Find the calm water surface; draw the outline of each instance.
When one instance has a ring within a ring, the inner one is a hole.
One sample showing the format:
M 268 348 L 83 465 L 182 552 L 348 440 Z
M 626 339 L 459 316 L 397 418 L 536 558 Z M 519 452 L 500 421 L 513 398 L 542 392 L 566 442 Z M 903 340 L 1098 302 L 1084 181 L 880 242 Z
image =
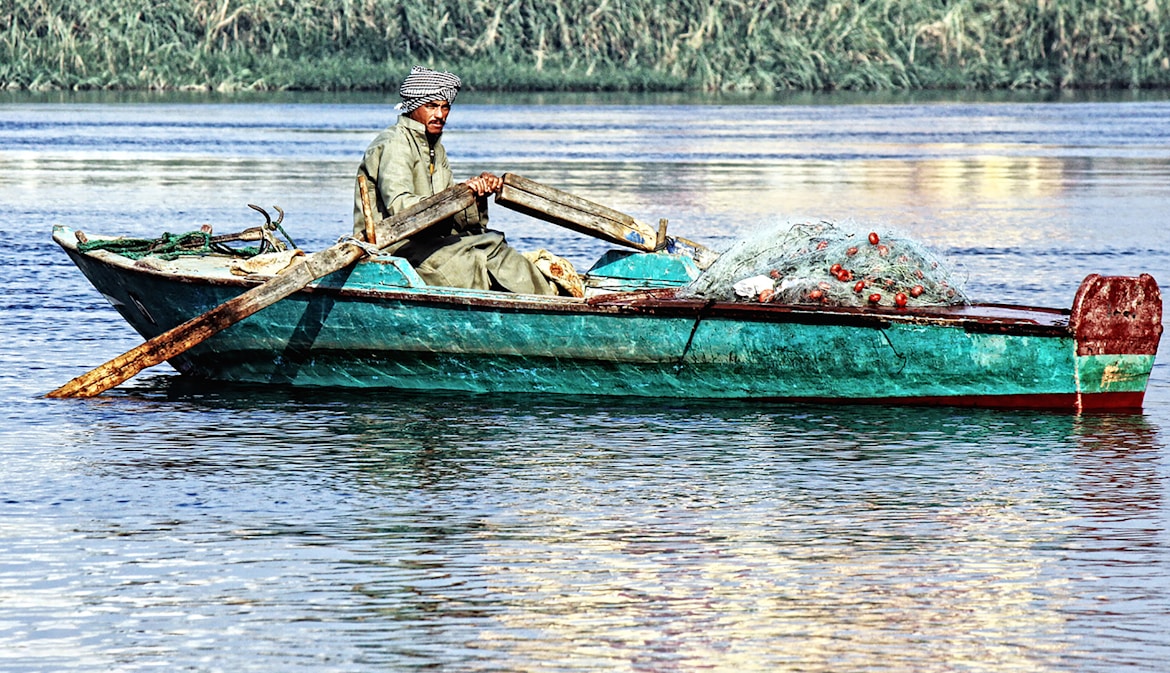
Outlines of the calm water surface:
M 246 203 L 283 207 L 286 227 L 303 248 L 321 249 L 350 228 L 353 171 L 369 138 L 392 121 L 390 108 L 365 101 L 209 103 L 30 102 L 0 101 L 0 311 L 0 669 L 7 671 L 381 671 L 385 670 L 574 671 L 1164 671 L 1170 656 L 1170 476 L 1165 428 L 1170 421 L 1170 367 L 1160 354 L 1142 414 L 1089 416 L 947 409 L 699 403 L 668 400 L 494 398 L 195 386 L 160 366 L 96 400 L 46 401 L 40 395 L 140 342 L 48 239 L 56 222 L 87 231 L 149 236 L 212 224 L 221 233 L 260 223 Z M 896 227 L 938 249 L 960 268 L 975 299 L 1067 307 L 1084 275 L 1149 273 L 1170 280 L 1170 103 L 1160 100 L 1068 103 L 959 102 L 754 105 L 518 104 L 469 98 L 455 109 L 445 141 L 459 178 L 485 170 L 518 172 L 651 220 L 670 218 L 672 232 L 718 248 L 776 221 L 822 218 Z M 499 209 L 493 219 L 519 248 L 550 247 L 586 269 L 606 245 Z

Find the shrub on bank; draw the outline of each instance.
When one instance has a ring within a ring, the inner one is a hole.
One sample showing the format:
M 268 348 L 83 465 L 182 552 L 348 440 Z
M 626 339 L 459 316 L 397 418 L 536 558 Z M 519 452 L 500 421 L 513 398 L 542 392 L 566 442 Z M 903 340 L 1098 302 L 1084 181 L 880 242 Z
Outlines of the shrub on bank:
M 863 89 L 1164 87 L 1170 84 L 1170 19 L 1161 2 L 1146 0 L 521 0 L 498 2 L 371 0 L 176 0 L 165 4 L 147 0 L 9 0 L 10 13 L 0 18 L 0 86 L 10 88 L 393 90 L 413 62 L 458 70 L 477 88 L 501 90 L 690 90 L 739 91 Z

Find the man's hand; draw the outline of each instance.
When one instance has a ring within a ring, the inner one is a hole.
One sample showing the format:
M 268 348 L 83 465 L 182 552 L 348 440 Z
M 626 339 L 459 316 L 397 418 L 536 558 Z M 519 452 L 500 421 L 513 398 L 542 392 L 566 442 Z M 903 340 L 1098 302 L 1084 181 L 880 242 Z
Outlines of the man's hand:
M 468 180 L 464 183 L 479 197 L 498 192 L 503 187 L 503 179 L 489 172 L 484 172 L 479 175 Z

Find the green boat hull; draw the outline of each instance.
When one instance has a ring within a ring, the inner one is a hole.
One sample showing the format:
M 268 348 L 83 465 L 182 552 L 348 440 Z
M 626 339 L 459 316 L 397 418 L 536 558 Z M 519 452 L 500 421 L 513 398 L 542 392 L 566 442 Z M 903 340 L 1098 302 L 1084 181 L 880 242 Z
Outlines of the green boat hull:
M 587 301 L 425 287 L 402 260 L 367 261 L 328 277 L 220 333 L 170 361 L 179 372 L 199 378 L 252 384 L 581 395 L 872 402 L 1067 409 L 1140 409 L 1161 332 L 1161 301 L 1153 278 L 1088 278 L 1072 311 L 984 305 L 924 310 L 828 308 L 704 302 L 676 298 L 673 289 L 603 294 Z M 79 253 L 62 231 L 56 237 L 93 284 L 143 337 L 150 338 L 239 294 L 261 280 L 178 273 L 118 259 L 110 253 Z M 1088 286 L 1103 281 L 1106 287 L 1094 298 Z M 1129 301 L 1124 311 L 1101 303 Z M 1100 326 L 1099 315 L 1109 315 L 1110 325 Z M 1093 317 L 1093 330 L 1078 326 Z

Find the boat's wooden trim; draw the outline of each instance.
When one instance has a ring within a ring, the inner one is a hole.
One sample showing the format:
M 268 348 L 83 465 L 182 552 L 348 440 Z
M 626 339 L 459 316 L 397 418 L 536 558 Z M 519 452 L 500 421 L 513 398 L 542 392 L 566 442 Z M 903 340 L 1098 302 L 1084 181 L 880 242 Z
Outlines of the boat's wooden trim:
M 1066 336 L 1070 334 L 1068 310 L 995 304 L 942 307 L 922 307 L 911 310 L 881 307 L 844 307 L 768 304 L 745 302 L 714 302 L 677 297 L 674 289 L 611 293 L 586 300 L 580 298 L 516 294 L 443 288 L 409 289 L 376 289 L 352 288 L 319 282 L 300 291 L 309 294 L 323 293 L 370 302 L 404 301 L 422 305 L 457 305 L 479 309 L 512 313 L 564 312 L 606 315 L 646 315 L 736 320 L 755 322 L 782 322 L 816 325 L 838 325 L 884 329 L 895 323 L 949 326 L 959 326 L 970 332 L 1046 336 Z M 243 292 L 262 283 L 271 277 L 197 276 L 141 265 L 111 253 L 96 251 L 84 254 L 101 263 L 116 266 L 130 273 L 158 276 L 174 282 L 239 288 Z M 57 239 L 71 255 L 81 256 L 66 236 Z
M 403 301 L 424 305 L 453 304 L 506 313 L 561 312 L 590 314 L 673 317 L 697 317 L 755 322 L 783 322 L 816 325 L 837 325 L 884 329 L 895 323 L 960 327 L 970 332 L 1043 336 L 1070 336 L 1067 320 L 1068 312 L 1056 309 L 1018 307 L 997 316 L 967 310 L 979 306 L 942 308 L 910 312 L 891 308 L 817 307 L 794 305 L 713 302 L 657 297 L 660 291 L 625 293 L 610 300 L 586 301 L 571 298 L 516 295 L 484 296 L 488 294 L 438 290 L 430 292 L 311 287 L 304 292 L 329 292 L 350 298 L 371 301 Z

